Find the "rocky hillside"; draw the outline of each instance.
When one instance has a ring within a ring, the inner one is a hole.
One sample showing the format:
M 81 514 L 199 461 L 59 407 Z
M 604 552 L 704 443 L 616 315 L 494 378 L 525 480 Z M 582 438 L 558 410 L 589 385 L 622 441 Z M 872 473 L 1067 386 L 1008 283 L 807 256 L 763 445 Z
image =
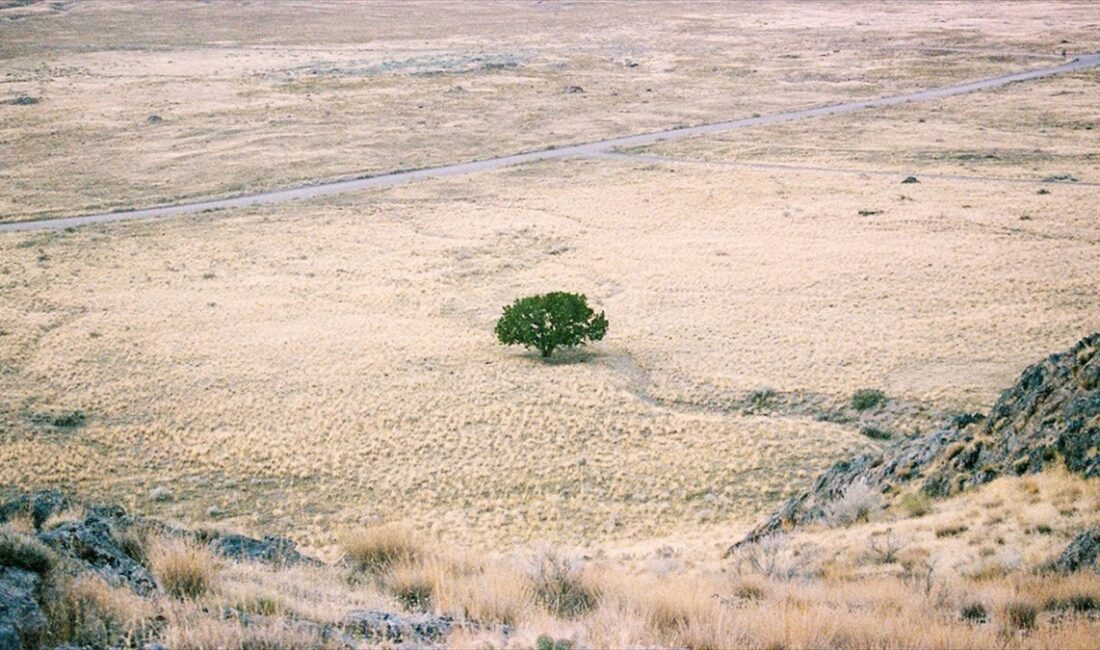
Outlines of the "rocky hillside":
M 118 506 L 79 505 L 57 491 L 23 494 L 0 505 L 0 563 L 0 650 L 58 646 L 97 647 L 118 630 L 101 629 L 104 625 L 86 626 L 86 613 L 58 606 L 81 580 L 90 577 L 137 596 L 133 610 L 171 594 L 175 588 L 154 576 L 148 550 L 151 539 L 180 540 L 190 548 L 204 549 L 225 562 L 254 563 L 280 570 L 298 567 L 322 567 L 322 561 L 299 553 L 290 539 L 270 536 L 259 539 L 222 531 L 181 529 L 153 519 L 133 516 Z M 386 611 L 349 608 L 337 623 L 321 623 L 261 607 L 250 610 L 225 607 L 213 617 L 230 621 L 236 626 L 264 631 L 257 638 L 273 638 L 270 631 L 276 629 L 283 645 L 303 644 L 312 647 L 356 648 L 364 644 L 403 643 L 419 647 L 435 645 L 460 625 L 452 618 L 427 614 L 401 615 Z M 158 642 L 160 631 L 155 623 L 143 626 L 131 642 L 150 650 L 166 647 Z M 90 639 L 87 627 L 95 628 Z
M 857 491 L 880 495 L 886 501 L 917 490 L 933 497 L 944 497 L 1003 476 L 1036 473 L 1053 464 L 1064 464 L 1069 470 L 1089 478 L 1100 476 L 1100 332 L 1088 335 L 1071 348 L 1028 367 L 1013 386 L 1003 393 L 987 414 L 963 414 L 931 435 L 900 441 L 882 451 L 839 462 L 817 479 L 810 490 L 792 499 L 730 550 L 770 534 L 827 518 L 837 504 Z

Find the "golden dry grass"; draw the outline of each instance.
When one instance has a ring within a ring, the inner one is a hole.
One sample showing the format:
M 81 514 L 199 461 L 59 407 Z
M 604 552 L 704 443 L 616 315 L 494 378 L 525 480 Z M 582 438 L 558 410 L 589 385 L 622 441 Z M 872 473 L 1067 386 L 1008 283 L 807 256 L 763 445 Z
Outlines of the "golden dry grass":
M 933 513 L 916 519 L 884 511 L 878 521 L 841 528 L 808 529 L 792 536 L 787 543 L 816 549 L 791 578 L 760 573 L 733 559 L 722 560 L 708 545 L 684 538 L 675 549 L 656 550 L 658 557 L 675 556 L 682 564 L 673 571 L 646 565 L 642 558 L 610 548 L 601 556 L 569 549 L 475 557 L 453 552 L 447 543 L 432 545 L 409 539 L 421 556 L 394 564 L 376 580 L 348 580 L 346 566 L 274 568 L 256 564 L 226 564 L 221 589 L 190 599 L 163 598 L 149 603 L 92 578 L 72 585 L 60 611 L 83 612 L 66 633 L 107 642 L 102 630 L 142 641 L 152 633 L 162 642 L 191 647 L 325 647 L 323 625 L 338 623 L 349 609 L 372 608 L 409 613 L 426 612 L 454 616 L 459 629 L 445 641 L 448 647 L 532 648 L 540 639 L 565 640 L 581 647 L 791 648 L 810 647 L 919 647 L 1096 648 L 1100 575 L 1088 572 L 1065 576 L 1041 572 L 1043 567 L 1081 527 L 1099 523 L 1100 484 L 1059 472 L 1034 477 L 1002 479 L 960 497 L 934 502 Z M 591 605 L 566 615 L 538 593 L 549 574 L 564 575 L 592 595 Z M 1049 532 L 1036 532 L 1012 523 L 985 525 L 961 537 L 937 538 L 924 533 L 941 522 L 975 518 L 974 507 L 1011 521 L 1045 522 Z M 974 577 L 967 572 L 970 554 L 985 544 L 1012 551 L 1019 560 L 997 575 Z M 867 540 L 889 526 L 909 543 L 897 562 L 879 563 L 866 556 Z M 410 601 L 405 596 L 411 586 L 426 591 L 428 598 Z M 565 572 L 545 569 L 547 556 L 562 560 Z M 1052 503 L 1060 512 L 1042 516 L 1035 510 Z M 321 627 L 292 623 L 301 619 L 317 622 Z
M 1 238 L 3 396 L 0 481 L 22 485 L 65 484 L 111 500 L 133 499 L 140 510 L 192 520 L 226 516 L 234 527 L 285 531 L 312 545 L 333 543 L 332 531 L 381 519 L 402 519 L 425 532 L 505 544 L 545 538 L 565 542 L 657 536 L 733 522 L 746 524 L 810 481 L 828 462 L 876 444 L 850 425 L 813 421 L 814 410 L 743 416 L 740 404 L 762 386 L 839 406 L 864 386 L 931 408 L 983 409 L 1029 363 L 1099 327 L 1092 298 L 1098 285 L 1091 188 L 1059 186 L 1053 195 L 1037 196 L 1032 188 L 940 182 L 903 187 L 915 198 L 868 219 L 857 211 L 900 192 L 895 178 L 861 179 L 857 185 L 825 173 L 655 167 L 625 161 L 545 164 L 357 196 L 160 223 Z M 591 350 L 547 364 L 495 345 L 490 334 L 501 304 L 549 286 L 584 291 L 612 320 L 609 337 Z M 33 424 L 37 411 L 82 408 L 89 416 L 84 426 L 64 430 Z M 901 411 L 890 426 L 902 434 L 928 426 L 927 418 Z M 173 498 L 152 498 L 165 485 Z
M 1059 62 L 1061 53 L 1100 50 L 1090 3 L 929 4 L 921 2 L 808 6 L 801 3 L 596 3 L 489 2 L 390 4 L 334 1 L 263 4 L 176 2 L 170 4 L 110 1 L 0 10 L 0 101 L 24 95 L 41 99 L 32 106 L 0 104 L 0 220 L 71 214 L 280 186 L 310 180 L 429 165 L 830 102 L 842 98 L 879 96 Z M 563 93 L 575 84 L 585 93 Z
M 180 539 L 171 539 L 167 538 L 153 541 L 147 551 L 150 570 L 162 590 L 168 594 L 180 598 L 198 598 L 217 588 L 222 562 L 209 550 L 195 543 Z
M 1100 141 L 1100 123 L 1092 109 L 1100 78 L 1100 72 L 1091 70 L 928 103 L 915 103 L 806 121 L 797 121 L 659 144 L 636 150 L 688 160 L 730 163 L 788 165 L 894 174 L 897 180 L 913 172 L 926 183 L 937 183 L 926 174 L 1038 180 L 1065 173 L 1083 182 L 1100 182 L 1095 145 Z M 917 186 L 898 187 L 899 193 L 916 198 L 924 188 Z M 893 201 L 868 203 L 870 209 L 893 210 Z M 1054 184 L 1032 187 L 1058 193 L 1063 187 Z M 1020 209 L 1016 217 L 1030 213 Z

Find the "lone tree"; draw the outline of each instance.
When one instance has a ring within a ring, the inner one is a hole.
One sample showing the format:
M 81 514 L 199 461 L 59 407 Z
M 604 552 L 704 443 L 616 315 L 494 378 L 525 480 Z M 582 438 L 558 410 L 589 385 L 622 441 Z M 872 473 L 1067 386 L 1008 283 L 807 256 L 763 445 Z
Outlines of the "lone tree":
M 538 349 L 544 358 L 550 357 L 554 349 L 572 347 L 590 341 L 597 341 L 603 338 L 609 326 L 603 311 L 597 314 L 588 306 L 585 295 L 562 292 L 552 292 L 523 298 L 504 308 L 503 314 L 496 324 L 495 332 L 499 341 L 505 345 L 520 344 Z

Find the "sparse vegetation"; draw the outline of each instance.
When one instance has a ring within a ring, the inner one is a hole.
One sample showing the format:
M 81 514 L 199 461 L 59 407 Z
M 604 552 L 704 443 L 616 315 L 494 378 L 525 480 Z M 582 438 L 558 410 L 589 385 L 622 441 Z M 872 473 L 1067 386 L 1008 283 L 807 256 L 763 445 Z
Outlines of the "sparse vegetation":
M 853 409 L 860 411 L 864 411 L 879 407 L 886 402 L 886 396 L 881 390 L 873 389 L 862 389 L 855 392 L 852 397 L 850 403 Z
M 750 393 L 749 402 L 751 409 L 758 411 L 764 411 L 772 408 L 776 397 L 776 393 L 774 389 L 768 388 L 764 388 Z
M 67 429 L 79 427 L 85 424 L 87 417 L 83 411 L 79 410 L 70 410 L 72 411 L 44 412 L 31 414 L 30 419 L 34 424 L 44 425 L 58 428 Z
M 512 305 L 506 307 L 495 328 L 497 339 L 505 345 L 517 344 L 537 349 L 544 358 L 549 358 L 556 349 L 574 347 L 588 342 L 601 340 L 607 332 L 608 323 L 603 311 L 597 314 L 588 305 L 585 295 L 562 292 L 550 292 L 516 300 Z

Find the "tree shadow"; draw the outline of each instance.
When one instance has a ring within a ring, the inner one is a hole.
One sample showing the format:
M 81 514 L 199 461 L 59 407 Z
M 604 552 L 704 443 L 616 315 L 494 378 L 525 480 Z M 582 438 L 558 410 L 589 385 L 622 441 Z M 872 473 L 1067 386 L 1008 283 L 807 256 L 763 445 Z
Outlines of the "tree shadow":
M 530 362 L 551 366 L 563 366 L 587 363 L 604 357 L 605 355 L 596 350 L 579 347 L 555 351 L 549 358 L 545 358 L 536 350 L 527 350 L 520 356 Z

